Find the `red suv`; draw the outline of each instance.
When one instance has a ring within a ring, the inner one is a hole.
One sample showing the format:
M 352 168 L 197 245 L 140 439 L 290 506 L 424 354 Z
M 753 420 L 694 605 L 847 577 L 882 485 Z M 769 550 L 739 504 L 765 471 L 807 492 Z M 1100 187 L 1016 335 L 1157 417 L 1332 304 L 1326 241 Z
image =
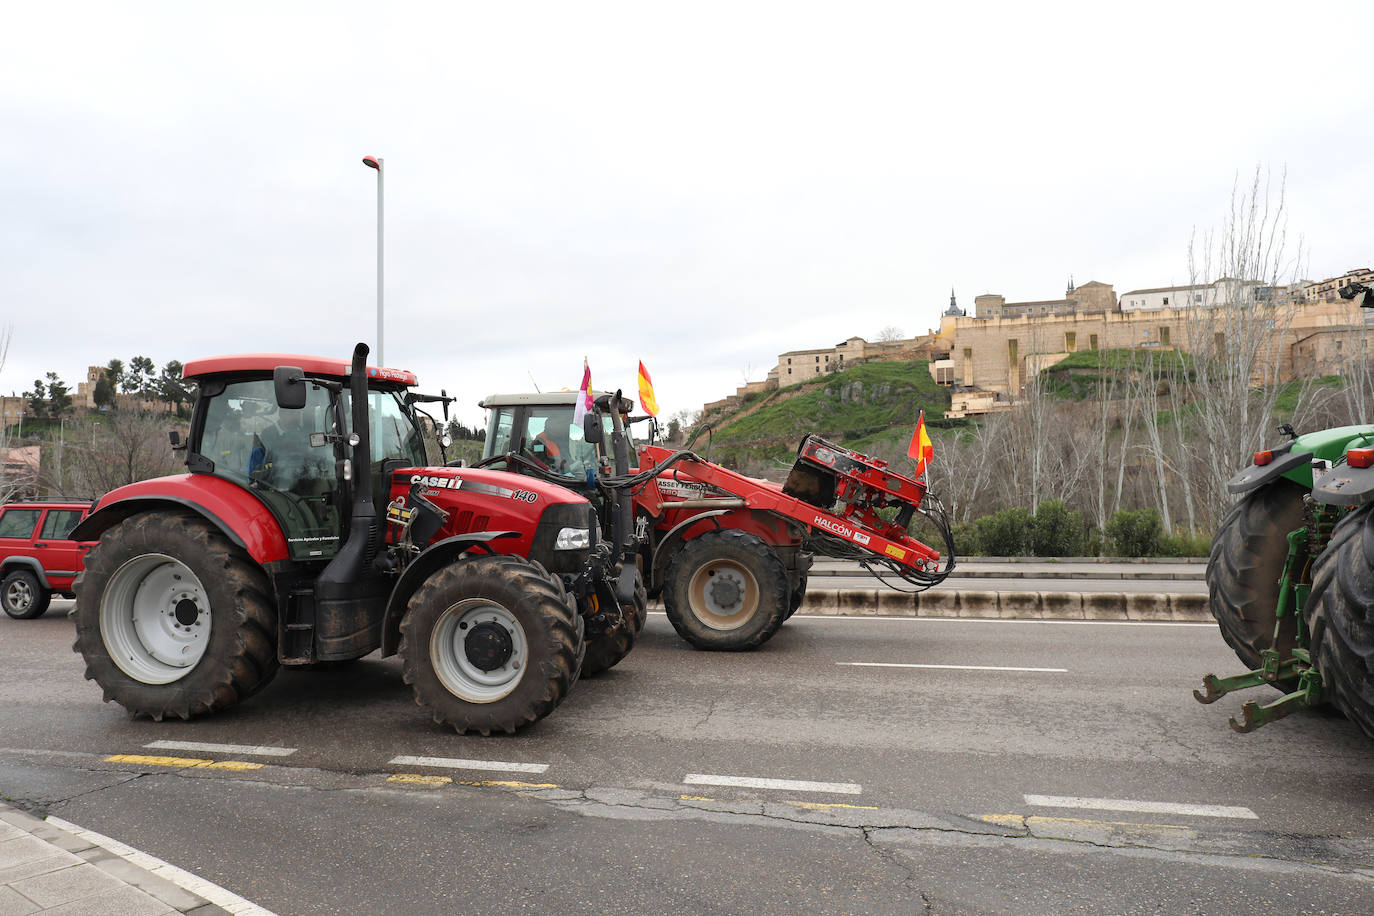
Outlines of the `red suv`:
M 69 539 L 70 531 L 90 513 L 91 503 L 81 502 L 31 501 L 0 505 L 0 603 L 8 616 L 15 619 L 30 619 L 39 617 L 46 611 L 54 592 L 68 598 L 73 597 L 73 582 L 82 568 L 84 555 L 94 542 L 79 542 Z

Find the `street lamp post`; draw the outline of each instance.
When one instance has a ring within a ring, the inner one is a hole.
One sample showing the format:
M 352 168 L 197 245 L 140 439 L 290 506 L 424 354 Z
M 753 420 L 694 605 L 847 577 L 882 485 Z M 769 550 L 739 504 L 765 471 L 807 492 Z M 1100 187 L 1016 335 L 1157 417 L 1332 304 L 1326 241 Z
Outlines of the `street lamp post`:
M 377 316 L 376 359 L 378 365 L 385 365 L 383 350 L 383 265 L 384 213 L 383 204 L 384 198 L 383 189 L 384 171 L 382 158 L 369 155 L 364 157 L 362 161 L 368 167 L 377 170 Z

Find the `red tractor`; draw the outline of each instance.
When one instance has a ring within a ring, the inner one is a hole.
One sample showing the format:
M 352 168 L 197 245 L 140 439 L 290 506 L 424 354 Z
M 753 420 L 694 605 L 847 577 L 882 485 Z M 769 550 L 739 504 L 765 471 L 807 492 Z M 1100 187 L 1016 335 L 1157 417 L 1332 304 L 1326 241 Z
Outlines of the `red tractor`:
M 618 519 L 618 532 L 632 531 L 627 545 L 607 534 L 639 568 L 650 596 L 661 595 L 668 618 L 680 636 L 699 649 L 740 650 L 756 648 L 772 637 L 803 601 L 813 554 L 859 560 L 866 568 L 883 567 L 918 590 L 940 583 L 954 567 L 953 546 L 948 519 L 938 501 L 927 496 L 924 483 L 893 472 L 886 463 L 811 436 L 804 440 L 784 486 L 734 473 L 691 452 L 632 442 L 630 426 L 649 417 L 630 418 L 633 403 L 619 393 L 597 395 L 581 429 L 570 423 L 576 395 L 568 393 L 492 395 L 480 402 L 489 412 L 482 466 L 496 466 L 569 487 L 603 504 L 602 519 Z M 908 533 L 917 511 L 930 521 L 946 546 L 945 558 Z
M 559 704 L 579 675 L 598 570 L 597 520 L 589 502 L 559 485 L 494 471 L 430 464 L 424 431 L 437 425 L 415 405 L 452 399 L 413 393 L 413 373 L 366 366 L 367 346 L 359 343 L 351 360 L 265 354 L 210 358 L 187 363 L 183 375 L 199 384 L 188 442 L 181 444 L 189 473 L 136 483 L 106 494 L 72 537 L 98 541 L 77 584 L 75 649 L 86 659 L 86 676 L 135 716 L 188 718 L 224 709 L 264 688 L 280 667 L 345 662 L 374 652 L 401 656 L 404 678 L 434 720 L 463 732 L 512 732 L 545 716 Z

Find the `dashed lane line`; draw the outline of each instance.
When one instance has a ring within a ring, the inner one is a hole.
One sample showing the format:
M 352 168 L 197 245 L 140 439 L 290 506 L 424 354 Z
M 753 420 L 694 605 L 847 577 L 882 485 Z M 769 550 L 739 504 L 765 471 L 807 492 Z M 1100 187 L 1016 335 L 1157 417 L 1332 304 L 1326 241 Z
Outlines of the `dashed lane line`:
M 688 785 L 708 785 L 791 791 L 804 791 L 824 793 L 857 795 L 862 794 L 862 786 L 852 783 L 821 782 L 760 777 L 747 777 L 706 774 L 687 774 L 682 783 Z
M 484 770 L 538 774 L 548 770 L 549 765 L 541 763 L 525 763 L 467 759 L 401 755 L 389 760 L 390 765 L 422 766 L 439 768 L 473 770 Z
M 158 749 L 196 751 L 210 753 L 224 753 L 249 756 L 259 756 L 282 757 L 296 753 L 297 749 L 285 747 L 211 743 L 167 740 L 159 740 L 143 745 L 148 749 Z
M 1259 820 L 1258 815 L 1246 807 L 1103 798 L 1033 795 L 1028 794 L 1024 796 L 1025 803 L 1032 806 L 1146 813 Z
M 1067 668 L 998 666 L 961 665 L 947 664 L 890 663 L 876 662 L 835 662 L 837 666 L 907 669 L 928 669 L 974 671 L 1022 672 L 1035 673 L 1069 673 Z

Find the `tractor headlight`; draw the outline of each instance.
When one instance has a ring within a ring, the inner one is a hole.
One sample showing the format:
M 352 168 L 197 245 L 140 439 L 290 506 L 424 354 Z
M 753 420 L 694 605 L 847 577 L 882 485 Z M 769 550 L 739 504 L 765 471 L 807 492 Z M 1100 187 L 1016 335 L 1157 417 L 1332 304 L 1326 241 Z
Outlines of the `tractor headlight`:
M 555 539 L 554 549 L 559 551 L 584 549 L 590 546 L 590 532 L 588 528 L 564 527 L 558 533 Z

